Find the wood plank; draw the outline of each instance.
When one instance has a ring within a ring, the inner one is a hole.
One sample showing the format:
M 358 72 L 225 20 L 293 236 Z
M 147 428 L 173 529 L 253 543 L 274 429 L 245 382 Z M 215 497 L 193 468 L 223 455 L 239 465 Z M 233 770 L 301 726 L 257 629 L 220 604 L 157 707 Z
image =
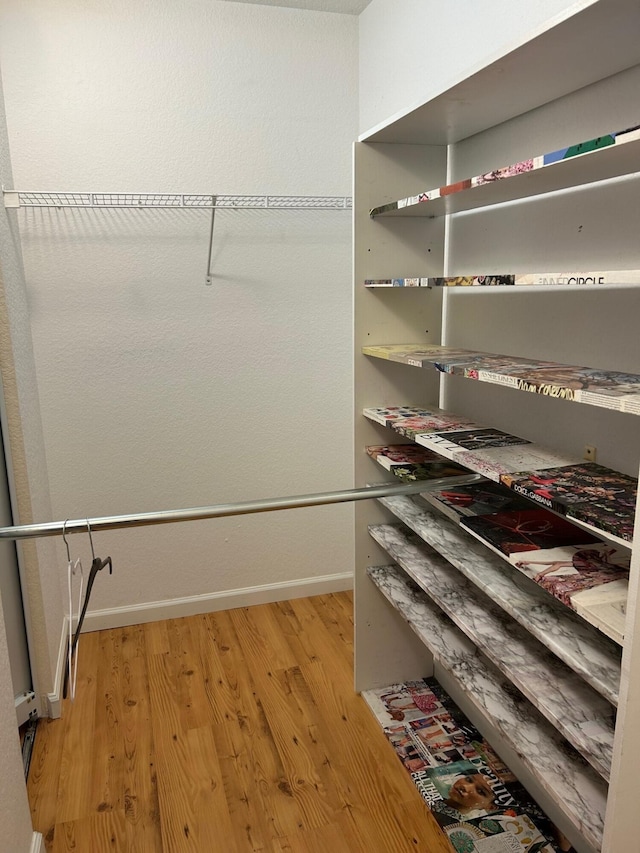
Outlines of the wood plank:
M 122 786 L 125 818 L 133 827 L 138 850 L 142 853 L 154 853 L 162 848 L 158 794 L 155 767 L 155 753 L 152 734 L 148 672 L 146 654 L 146 631 L 142 625 L 123 629 L 122 638 L 122 665 L 120 671 L 119 693 L 121 700 L 121 732 L 124 761 Z
M 79 662 L 75 700 L 71 701 L 70 694 L 62 704 L 62 717 L 64 721 L 64 740 L 60 762 L 60 781 L 58 792 L 56 823 L 64 823 L 87 817 L 93 809 L 91 781 L 96 754 L 94 748 L 96 741 L 96 704 L 98 663 L 100 656 L 100 634 L 88 634 L 81 637 L 78 644 Z M 104 760 L 105 756 L 101 754 L 100 759 Z M 98 740 L 104 741 L 101 735 Z
M 194 842 L 195 815 L 192 802 L 196 793 L 189 765 L 190 752 L 187 736 L 181 725 L 181 707 L 179 702 L 172 663 L 169 655 L 150 655 L 148 659 L 150 678 L 150 701 L 152 730 L 155 748 L 161 835 L 164 849 L 179 853 L 198 850 Z
M 194 632 L 198 631 L 198 622 L 187 617 L 168 621 L 169 658 L 174 676 L 174 682 L 176 686 L 176 697 L 179 704 L 182 728 L 186 731 L 192 728 L 198 728 L 208 725 L 211 721 L 211 712 L 206 688 L 203 679 L 198 645 L 192 637 L 191 627 L 193 623 Z
M 122 663 L 121 659 L 122 637 L 120 629 L 100 631 L 96 638 L 98 645 L 98 655 L 96 671 L 96 691 L 95 714 L 90 799 L 91 811 L 103 812 L 114 810 L 124 810 L 124 793 L 121 787 L 124 769 L 124 753 L 120 728 L 122 703 L 119 688 Z M 81 647 L 85 638 L 80 638 Z
M 285 776 L 283 788 L 295 800 L 302 814 L 303 826 L 317 827 L 331 822 L 334 815 L 342 806 L 329 777 L 330 762 L 324 745 L 319 743 L 314 731 L 318 718 L 309 702 L 298 701 L 291 675 L 296 666 L 285 669 L 273 667 L 273 662 L 281 663 L 287 658 L 296 662 L 290 648 L 285 655 L 283 637 L 277 629 L 277 621 L 272 617 L 268 622 L 269 634 L 263 608 L 251 608 L 251 615 L 245 609 L 231 611 L 230 616 L 246 657 L 251 657 L 253 680 L 257 687 L 271 734 L 284 768 Z M 274 656 L 270 656 L 271 640 L 278 637 Z M 264 633 L 257 633 L 262 628 Z
M 52 853 L 79 853 L 79 851 L 110 851 L 114 853 L 136 853 L 144 849 L 125 818 L 124 811 L 120 810 L 112 810 L 93 814 L 84 818 L 59 824 L 56 829 L 55 840 L 51 849 Z
M 223 775 L 218 758 L 212 727 L 204 727 L 199 729 L 190 729 L 187 734 L 190 758 L 190 767 L 196 791 L 196 798 L 194 802 L 194 812 L 196 819 L 195 836 L 198 849 L 210 853 L 241 853 L 235 842 L 227 798 L 223 783 Z
M 62 751 L 64 742 L 64 720 L 41 719 L 38 723 L 27 785 L 27 792 L 33 821 L 45 838 L 45 843 L 49 848 L 53 841 L 58 812 L 57 805 Z
M 217 613 L 210 616 L 217 642 L 218 658 L 231 699 L 223 700 L 232 711 L 224 730 L 215 731 L 219 753 L 227 770 L 227 790 L 236 792 L 233 798 L 235 809 L 239 798 L 247 812 L 246 828 L 253 827 L 266 846 L 273 837 L 285 835 L 301 826 L 303 818 L 297 803 L 292 796 L 289 781 L 265 714 L 262 699 L 254 680 L 254 667 L 244 654 L 229 613 Z M 240 796 L 236 786 L 242 785 Z

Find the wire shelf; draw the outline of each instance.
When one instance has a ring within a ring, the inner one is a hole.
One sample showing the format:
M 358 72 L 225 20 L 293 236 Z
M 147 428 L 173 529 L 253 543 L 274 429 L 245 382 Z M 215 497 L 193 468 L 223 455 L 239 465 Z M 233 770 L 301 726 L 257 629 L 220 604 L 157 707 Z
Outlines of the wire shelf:
M 197 194 L 163 194 L 62 192 L 8 191 L 4 190 L 5 207 L 12 208 L 22 207 L 55 208 L 185 208 L 226 209 L 352 209 L 352 197 L 229 195 Z

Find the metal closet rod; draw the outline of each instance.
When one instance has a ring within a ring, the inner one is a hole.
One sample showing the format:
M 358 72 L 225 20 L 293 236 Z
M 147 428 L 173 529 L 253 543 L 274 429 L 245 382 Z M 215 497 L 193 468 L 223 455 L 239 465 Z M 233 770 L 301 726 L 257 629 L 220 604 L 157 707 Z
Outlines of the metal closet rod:
M 190 521 L 257 513 L 372 499 L 397 495 L 409 495 L 452 483 L 452 477 L 438 480 L 420 481 L 402 484 L 386 484 L 354 489 L 278 498 L 271 498 L 230 504 L 143 513 L 12 526 L 0 528 L 0 539 L 18 540 L 59 535 L 69 533 L 87 532 L 87 521 L 93 531 L 105 530 Z M 465 477 L 464 482 L 480 479 L 479 475 Z M 453 478 L 453 482 L 459 482 L 458 478 Z

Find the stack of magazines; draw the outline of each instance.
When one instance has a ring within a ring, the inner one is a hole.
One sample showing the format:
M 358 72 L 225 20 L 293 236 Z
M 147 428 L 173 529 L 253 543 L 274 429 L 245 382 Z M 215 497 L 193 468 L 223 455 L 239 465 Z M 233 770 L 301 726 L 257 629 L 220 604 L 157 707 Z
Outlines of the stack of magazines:
M 363 692 L 363 696 L 383 728 L 388 739 L 406 768 L 420 793 L 457 853 L 576 853 L 567 839 L 547 817 L 492 748 L 433 677 Z

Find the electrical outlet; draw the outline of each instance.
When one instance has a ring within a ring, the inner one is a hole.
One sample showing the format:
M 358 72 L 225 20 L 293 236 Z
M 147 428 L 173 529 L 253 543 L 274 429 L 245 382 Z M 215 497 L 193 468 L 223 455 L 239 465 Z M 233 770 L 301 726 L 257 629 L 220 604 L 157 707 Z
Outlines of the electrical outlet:
M 597 447 L 590 445 L 585 445 L 584 449 L 583 458 L 588 461 L 592 462 L 596 462 L 597 451 Z

